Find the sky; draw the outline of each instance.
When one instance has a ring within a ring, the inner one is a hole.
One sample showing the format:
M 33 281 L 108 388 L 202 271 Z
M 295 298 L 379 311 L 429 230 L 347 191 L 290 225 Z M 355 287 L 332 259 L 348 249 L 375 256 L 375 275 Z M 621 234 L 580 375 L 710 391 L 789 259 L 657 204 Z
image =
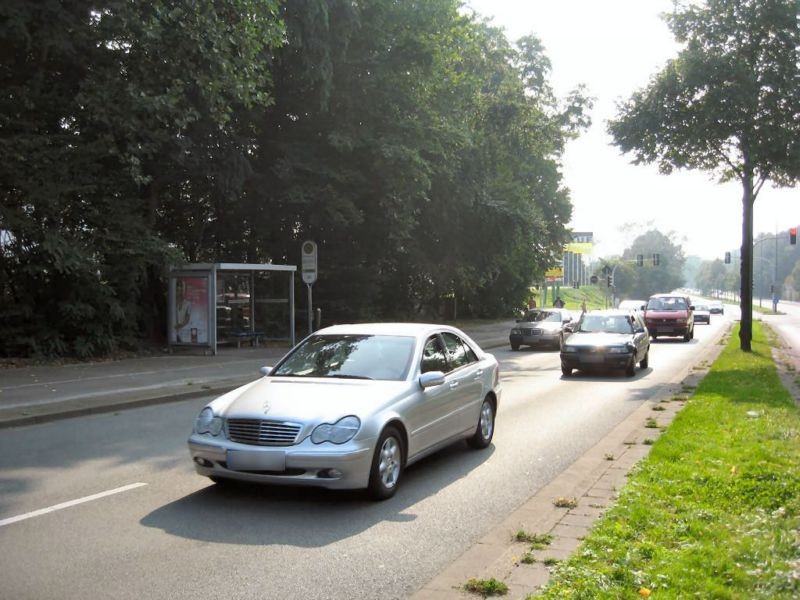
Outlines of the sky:
M 724 257 L 724 252 L 740 249 L 742 237 L 742 189 L 738 182 L 718 184 L 711 173 L 700 171 L 683 171 L 661 176 L 654 165 L 634 166 L 630 155 L 622 155 L 606 132 L 608 120 L 616 116 L 616 106 L 647 84 L 680 49 L 660 15 L 672 9 L 672 0 L 465 0 L 466 4 L 504 30 L 511 42 L 531 33 L 541 39 L 552 65 L 550 83 L 561 98 L 581 83 L 595 100 L 591 128 L 569 144 L 563 159 L 563 174 L 573 205 L 572 231 L 593 231 L 595 243 L 593 259 L 619 254 L 640 234 L 656 228 L 682 247 L 685 255 L 711 260 Z M 765 183 L 754 205 L 754 235 L 782 233 L 800 223 L 800 189 L 777 189 Z

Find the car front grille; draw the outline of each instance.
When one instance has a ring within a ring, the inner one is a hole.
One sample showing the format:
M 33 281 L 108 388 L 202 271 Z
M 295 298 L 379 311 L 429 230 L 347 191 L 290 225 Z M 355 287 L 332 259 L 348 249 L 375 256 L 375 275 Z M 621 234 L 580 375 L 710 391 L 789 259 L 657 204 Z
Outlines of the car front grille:
M 295 443 L 301 428 L 299 424 L 276 421 L 253 419 L 228 419 L 227 424 L 228 436 L 231 441 L 246 444 L 264 446 L 287 446 Z
M 542 334 L 542 330 L 537 328 L 522 328 L 521 331 L 523 335 L 540 335 Z

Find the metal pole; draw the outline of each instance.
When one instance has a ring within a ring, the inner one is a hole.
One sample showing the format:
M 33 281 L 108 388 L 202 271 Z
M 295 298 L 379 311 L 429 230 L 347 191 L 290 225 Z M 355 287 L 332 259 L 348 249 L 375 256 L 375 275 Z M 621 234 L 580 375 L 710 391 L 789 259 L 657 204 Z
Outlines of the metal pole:
M 312 308 L 312 284 L 307 284 L 308 293 L 307 295 L 308 301 L 307 299 L 308 311 L 308 330 L 309 336 L 313 331 Z
M 294 271 L 290 271 L 289 291 L 289 330 L 291 347 L 294 347 L 296 343 L 295 307 Z

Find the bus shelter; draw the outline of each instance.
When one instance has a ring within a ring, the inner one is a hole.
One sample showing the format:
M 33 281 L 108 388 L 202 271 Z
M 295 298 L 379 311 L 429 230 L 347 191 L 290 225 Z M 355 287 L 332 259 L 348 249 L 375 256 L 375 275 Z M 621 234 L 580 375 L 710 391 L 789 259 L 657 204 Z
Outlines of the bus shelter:
M 188 347 L 203 348 L 216 355 L 219 345 L 235 345 L 240 348 L 243 343 L 256 346 L 265 341 L 288 341 L 292 347 L 296 344 L 295 321 L 294 278 L 297 267 L 292 265 L 233 263 L 203 263 L 182 265 L 170 268 L 168 294 L 168 329 L 167 336 L 169 347 Z

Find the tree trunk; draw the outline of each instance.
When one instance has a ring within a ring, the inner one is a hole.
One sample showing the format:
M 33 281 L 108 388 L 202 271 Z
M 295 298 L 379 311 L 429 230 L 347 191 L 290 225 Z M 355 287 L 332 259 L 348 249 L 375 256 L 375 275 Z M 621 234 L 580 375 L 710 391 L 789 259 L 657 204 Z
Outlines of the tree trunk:
M 741 261 L 741 324 L 739 334 L 741 351 L 751 352 L 752 328 L 753 267 L 753 208 L 755 199 L 752 170 L 749 165 L 745 164 L 744 173 L 742 178 L 743 190 L 743 207 Z

